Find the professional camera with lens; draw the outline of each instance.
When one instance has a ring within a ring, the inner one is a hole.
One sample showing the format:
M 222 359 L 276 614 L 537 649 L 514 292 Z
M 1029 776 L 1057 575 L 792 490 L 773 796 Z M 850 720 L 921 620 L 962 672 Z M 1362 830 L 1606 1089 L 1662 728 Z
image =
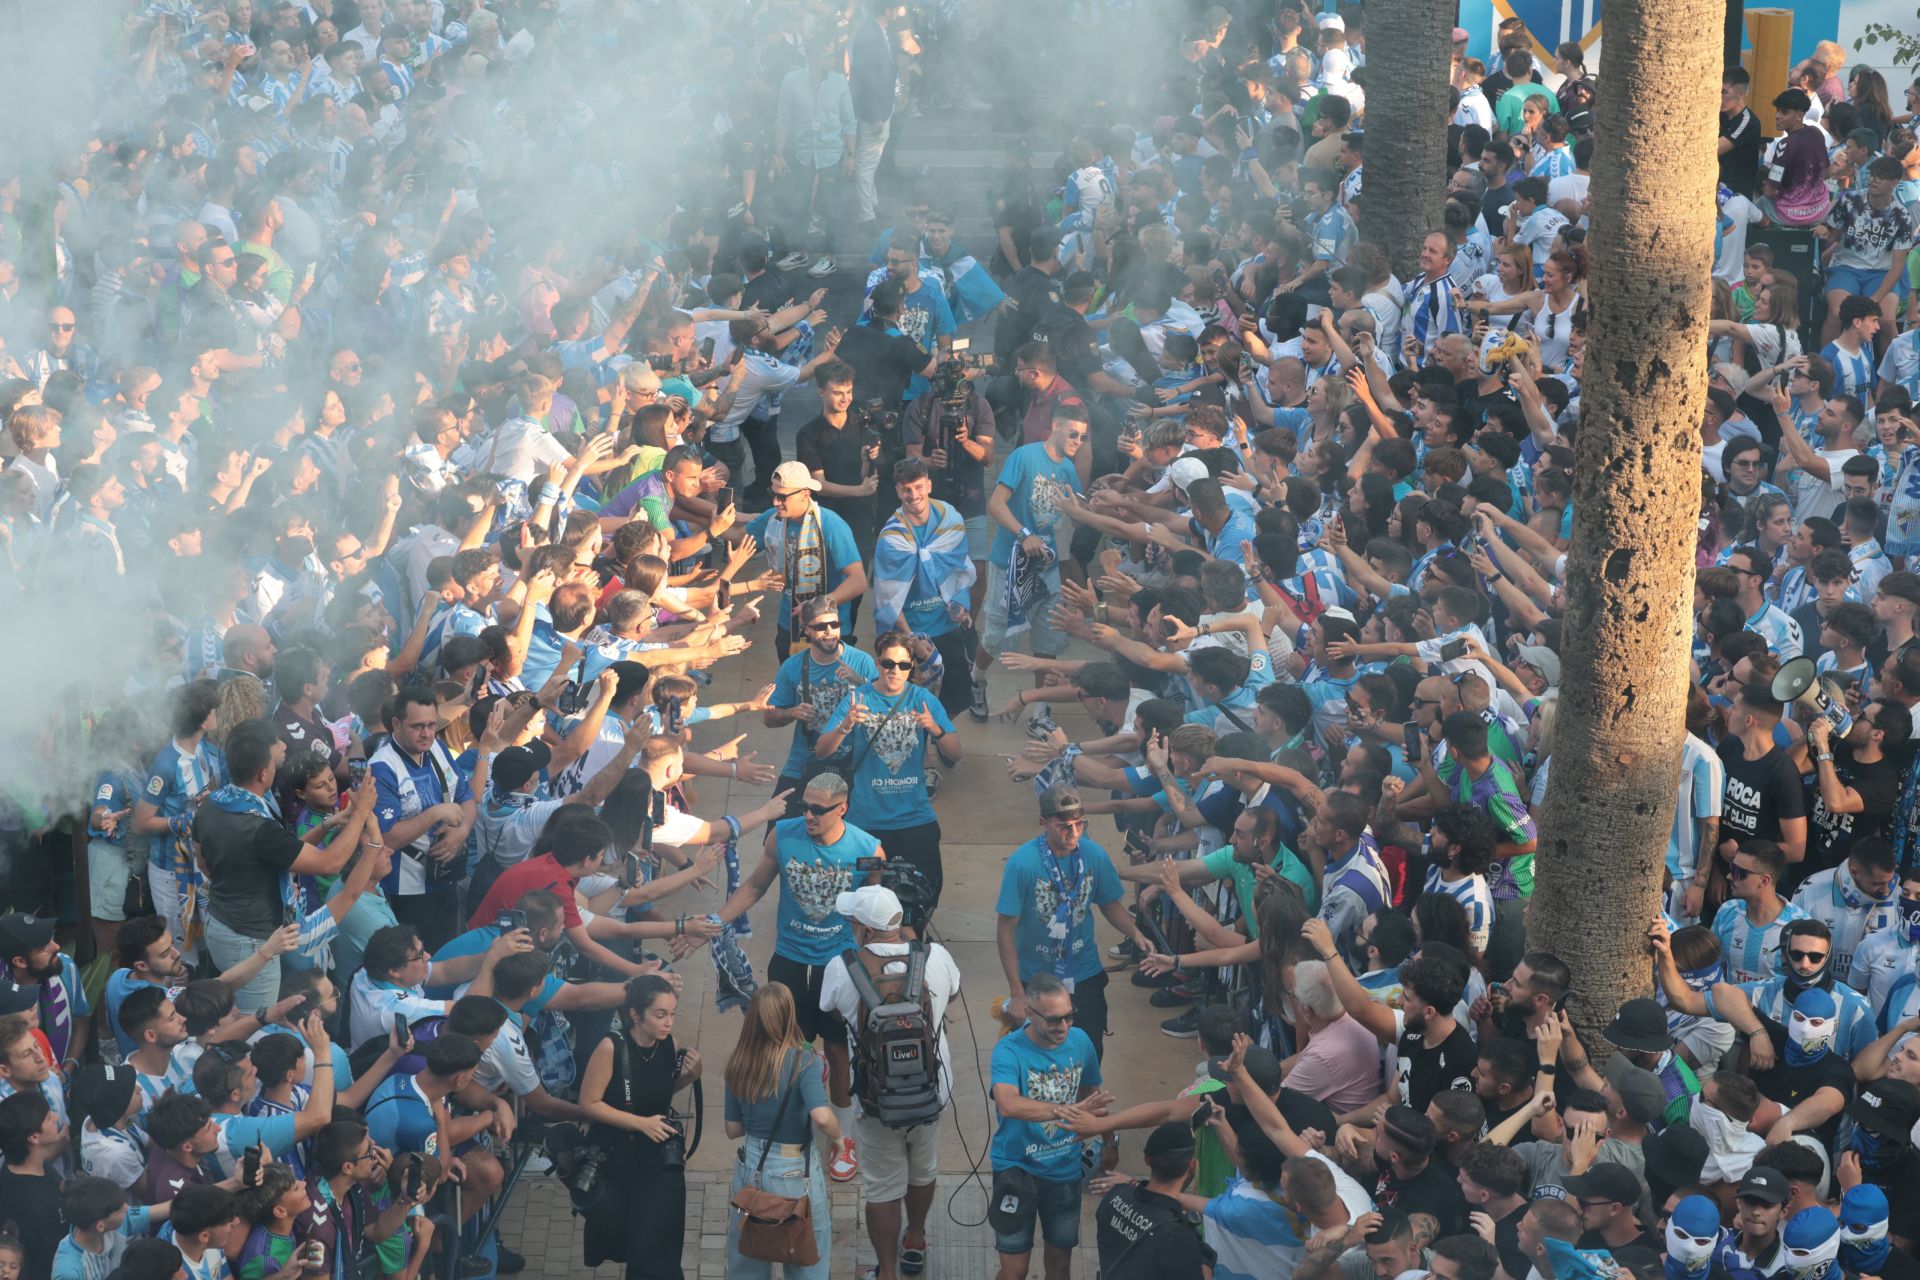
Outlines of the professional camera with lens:
M 917 936 L 923 936 L 934 905 L 934 896 L 931 884 L 920 868 L 909 862 L 881 857 L 866 857 L 856 861 L 856 872 L 861 876 L 869 875 L 876 871 L 880 872 L 880 884 L 894 892 L 901 902 L 903 914 L 902 927 L 913 930 Z
M 970 370 L 990 368 L 992 359 L 990 352 L 974 353 L 970 351 L 970 339 L 954 339 L 950 354 L 943 357 L 930 380 L 933 395 L 949 410 L 964 407 L 969 395 L 969 383 L 966 375 Z

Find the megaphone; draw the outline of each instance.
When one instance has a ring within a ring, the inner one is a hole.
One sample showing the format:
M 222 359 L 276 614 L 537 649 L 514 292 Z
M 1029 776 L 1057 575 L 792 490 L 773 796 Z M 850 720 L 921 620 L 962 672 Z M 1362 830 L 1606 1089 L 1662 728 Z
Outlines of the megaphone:
M 1835 738 L 1843 738 L 1852 727 L 1853 717 L 1842 699 L 1834 696 L 1827 683 L 1819 678 L 1814 660 L 1802 656 L 1782 664 L 1772 682 L 1771 691 L 1773 698 L 1784 703 L 1800 703 L 1831 722 Z

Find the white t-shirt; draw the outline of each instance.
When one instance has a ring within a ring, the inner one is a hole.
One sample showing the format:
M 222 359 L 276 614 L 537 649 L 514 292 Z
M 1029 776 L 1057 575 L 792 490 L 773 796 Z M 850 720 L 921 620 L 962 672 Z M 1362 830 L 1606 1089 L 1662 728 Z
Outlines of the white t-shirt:
M 523 482 L 530 482 L 555 464 L 570 461 L 571 455 L 539 421 L 523 416 L 513 418 L 502 424 L 495 436 L 470 448 L 479 469 Z
M 88 1175 L 107 1179 L 123 1188 L 131 1187 L 144 1173 L 145 1157 L 139 1142 L 135 1137 L 116 1130 L 104 1133 L 96 1129 L 91 1120 L 83 1120 L 80 1144 L 80 1159 L 82 1170 Z
M 1577 204 L 1587 198 L 1591 179 L 1590 174 L 1574 173 L 1557 177 L 1549 180 L 1548 203 L 1557 207 L 1562 201 L 1571 200 Z
M 475 1074 L 475 1080 L 483 1089 L 494 1091 L 505 1085 L 514 1096 L 526 1096 L 539 1087 L 541 1083 L 525 1041 L 523 1032 L 513 1017 L 508 1017 L 484 1054 Z
M 939 1095 L 943 1107 L 950 1097 L 952 1059 L 945 1030 L 946 1009 L 950 999 L 959 992 L 961 975 L 949 952 L 940 944 L 927 944 L 925 975 L 932 1016 L 938 1028 L 936 1049 L 939 1060 Z M 851 1026 L 860 1015 L 860 997 L 847 973 L 845 959 L 836 956 L 826 967 L 822 980 L 820 1007 L 823 1011 L 836 1013 Z M 869 943 L 870 951 L 881 957 L 906 956 L 909 943 Z M 859 1102 L 856 1097 L 854 1106 L 858 1115 Z M 893 965 L 888 965 L 890 977 Z

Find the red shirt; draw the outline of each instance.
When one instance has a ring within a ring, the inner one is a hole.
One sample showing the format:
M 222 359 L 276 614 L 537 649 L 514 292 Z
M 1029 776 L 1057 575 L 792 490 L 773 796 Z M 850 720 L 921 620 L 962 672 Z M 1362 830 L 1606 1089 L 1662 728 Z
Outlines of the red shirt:
M 1083 401 L 1076 390 L 1057 372 L 1052 383 L 1046 390 L 1033 395 L 1023 416 L 1023 443 L 1043 442 L 1050 437 L 1054 410 L 1062 404 L 1083 405 Z
M 563 903 L 564 927 L 570 929 L 583 924 L 574 896 L 575 879 L 560 865 L 551 853 L 526 860 L 504 871 L 495 881 L 469 922 L 469 928 L 492 923 L 500 911 L 513 908 L 526 892 L 536 889 L 546 889 L 558 895 Z

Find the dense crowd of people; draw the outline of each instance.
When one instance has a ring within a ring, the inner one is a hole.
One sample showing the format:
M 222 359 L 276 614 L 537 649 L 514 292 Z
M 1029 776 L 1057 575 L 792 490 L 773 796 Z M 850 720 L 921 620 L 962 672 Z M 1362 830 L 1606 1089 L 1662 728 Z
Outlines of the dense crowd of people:
M 684 975 L 699 965 L 740 1029 L 719 1076 L 734 1161 L 728 1275 L 826 1277 L 835 1249 L 828 1183 L 858 1183 L 875 1280 L 925 1273 L 962 971 L 939 939 L 942 775 L 964 765 L 961 724 L 1024 720 L 1026 745 L 990 783 L 1037 824 L 996 869 L 997 1038 L 981 1063 L 995 1119 L 987 1213 L 1002 1280 L 1066 1279 L 1088 1207 L 1103 1276 L 1383 1280 L 1913 1280 L 1920 1190 L 1920 501 L 1920 143 L 1881 75 L 1826 43 L 1775 95 L 1767 140 L 1743 69 L 1725 72 L 1691 688 L 1663 912 L 1646 925 L 1649 988 L 1585 1042 L 1563 1010 L 1584 976 L 1526 937 L 1540 806 L 1551 768 L 1587 308 L 1586 249 L 1597 83 L 1574 42 L 1547 53 L 1512 19 L 1486 59 L 1456 30 L 1445 205 L 1426 212 L 1417 277 L 1395 277 L 1365 196 L 1367 9 L 1279 2 L 1055 7 L 766 0 L 712 6 L 412 0 L 129 2 L 79 118 L 23 135 L 0 185 L 0 625 L 22 658 L 0 792 L 0 1278 L 256 1280 L 515 1274 L 497 1210 L 522 1176 L 561 1177 L 583 1222 L 584 1263 L 679 1278 L 705 1063 L 674 1031 Z M 892 162 L 897 118 L 982 111 L 1011 137 L 1004 167 L 955 208 Z M 1167 1099 L 1116 1097 L 1101 1074 L 1114 1000 L 1149 1009 L 1205 1060 Z M 778 657 L 775 680 L 738 703 L 707 696 L 754 644 Z M 742 717 L 792 738 L 777 764 L 701 724 Z

